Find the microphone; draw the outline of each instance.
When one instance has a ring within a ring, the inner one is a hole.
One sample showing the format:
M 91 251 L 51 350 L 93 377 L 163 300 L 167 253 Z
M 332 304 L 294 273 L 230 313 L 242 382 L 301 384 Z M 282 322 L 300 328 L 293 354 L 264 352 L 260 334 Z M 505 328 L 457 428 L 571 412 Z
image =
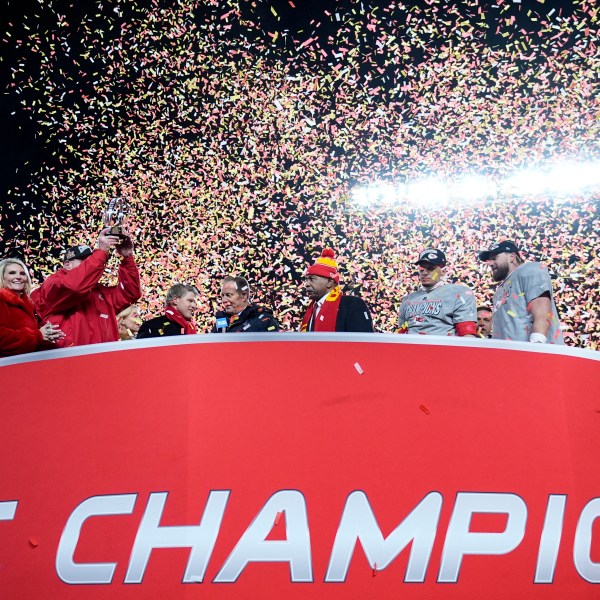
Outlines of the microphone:
M 222 311 L 217 311 L 215 317 L 216 315 L 216 328 L 218 333 L 225 333 L 227 329 L 228 325 L 228 319 L 226 313 Z

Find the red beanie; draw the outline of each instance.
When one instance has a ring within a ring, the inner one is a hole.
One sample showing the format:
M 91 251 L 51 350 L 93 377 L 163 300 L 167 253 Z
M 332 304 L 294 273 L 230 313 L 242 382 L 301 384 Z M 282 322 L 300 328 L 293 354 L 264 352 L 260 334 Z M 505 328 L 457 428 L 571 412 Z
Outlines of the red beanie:
M 325 248 L 315 263 L 307 268 L 305 275 L 316 275 L 334 280 L 335 282 L 339 284 L 339 274 L 337 264 L 335 260 L 335 253 L 333 249 L 329 248 Z

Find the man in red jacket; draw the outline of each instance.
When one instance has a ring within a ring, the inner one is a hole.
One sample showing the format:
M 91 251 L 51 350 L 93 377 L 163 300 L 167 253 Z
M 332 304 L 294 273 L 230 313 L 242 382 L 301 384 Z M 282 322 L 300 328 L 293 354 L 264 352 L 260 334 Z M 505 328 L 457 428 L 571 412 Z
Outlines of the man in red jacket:
M 104 229 L 99 234 L 96 251 L 84 245 L 70 247 L 66 252 L 63 267 L 45 280 L 41 287 L 32 292 L 31 297 L 37 313 L 44 323 L 50 320 L 64 332 L 65 337 L 56 343 L 56 347 L 75 346 L 120 340 L 116 316 L 123 309 L 139 300 L 141 293 L 139 274 L 133 255 L 133 245 L 130 239 L 121 240 L 118 236 L 108 235 L 108 229 Z M 113 247 L 118 255 L 122 256 L 116 286 L 107 286 L 99 284 Z

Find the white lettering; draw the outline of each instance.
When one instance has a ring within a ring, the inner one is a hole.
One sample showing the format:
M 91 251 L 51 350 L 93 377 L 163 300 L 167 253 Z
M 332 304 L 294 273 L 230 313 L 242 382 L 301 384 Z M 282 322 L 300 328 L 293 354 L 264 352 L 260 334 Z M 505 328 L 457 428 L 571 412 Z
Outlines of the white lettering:
M 13 520 L 17 509 L 18 501 L 2 501 L 0 504 L 0 521 L 8 521 Z
M 234 583 L 249 562 L 289 562 L 292 582 L 313 582 L 310 538 L 305 499 L 301 492 L 294 490 L 283 490 L 274 494 L 267 502 L 242 536 L 214 580 L 215 583 Z M 286 540 L 265 540 L 272 528 L 278 513 L 285 512 L 286 532 Z
M 133 512 L 137 494 L 123 494 L 120 495 L 95 496 L 84 501 L 72 512 L 65 526 L 58 545 L 56 560 L 56 571 L 61 580 L 70 584 L 106 584 L 111 583 L 117 563 L 91 563 L 77 564 L 72 560 L 78 543 L 82 526 L 87 519 L 94 516 L 103 516 L 129 514 Z
M 148 503 L 137 533 L 124 583 L 141 583 L 152 551 L 156 548 L 176 548 L 187 547 L 192 548 L 183 579 L 183 583 L 202 582 L 218 535 L 230 492 L 226 490 L 210 491 L 202 518 L 199 525 L 189 526 L 159 526 L 168 492 L 151 493 Z
M 376 565 L 379 570 L 385 569 L 412 540 L 412 545 L 404 582 L 423 582 L 425 577 L 435 537 L 442 504 L 442 495 L 436 492 L 429 493 L 397 527 L 388 537 L 384 539 L 365 493 L 361 491 L 355 491 L 348 496 L 335 539 L 329 564 L 324 582 L 345 582 L 349 566 L 358 539 L 372 568 Z
M 515 494 L 497 493 L 458 493 L 454 508 L 447 531 L 438 579 L 439 583 L 457 583 L 462 561 L 464 555 L 472 554 L 485 555 L 500 555 L 509 553 L 519 545 L 524 536 L 527 517 L 527 508 L 523 500 Z M 468 531 L 473 513 L 506 513 L 508 517 L 505 531 L 501 533 L 481 533 Z
M 541 536 L 535 575 L 534 583 L 552 583 L 554 575 L 562 533 L 565 509 L 566 505 L 566 495 L 550 495 L 548 501 L 546 515 Z
M 600 498 L 595 498 L 586 504 L 580 516 L 575 533 L 573 554 L 575 566 L 578 572 L 582 578 L 591 583 L 600 583 L 600 563 L 596 563 L 591 560 L 592 530 L 594 521 L 600 517 Z
M 386 538 L 383 534 L 365 492 L 358 490 L 348 496 L 340 519 L 324 581 L 330 583 L 346 581 L 357 543 L 361 544 L 368 565 L 373 569 L 384 570 L 404 551 L 410 551 L 404 579 L 405 583 L 424 583 L 434 544 L 444 499 L 439 492 L 429 492 Z M 312 550 L 305 497 L 299 490 L 279 490 L 271 496 L 242 535 L 214 579 L 212 583 L 235 583 L 249 563 L 288 563 L 292 583 L 313 582 Z M 522 497 L 509 493 L 477 493 L 459 492 L 447 528 L 437 582 L 457 584 L 465 555 L 505 555 L 517 548 L 524 538 L 528 515 L 527 507 Z M 216 490 L 209 493 L 199 524 L 179 526 L 160 526 L 169 492 L 151 492 L 132 548 L 124 583 L 142 583 L 153 550 L 161 548 L 190 548 L 189 556 L 182 583 L 203 582 L 218 538 L 230 494 L 230 490 Z M 111 584 L 118 562 L 76 563 L 74 559 L 85 522 L 92 517 L 133 514 L 137 493 L 89 497 L 76 507 L 68 518 L 58 544 L 55 566 L 58 577 L 67 584 Z M 535 584 L 553 584 L 562 542 L 567 494 L 550 494 L 548 498 L 533 580 Z M 589 501 L 581 512 L 575 533 L 573 549 L 574 565 L 581 578 L 592 584 L 600 584 L 600 563 L 592 560 L 594 524 L 600 517 L 600 497 Z M 471 531 L 475 514 L 497 514 L 507 516 L 504 531 Z M 20 501 L 0 501 L 0 521 L 13 521 Z M 273 527 L 285 513 L 285 539 L 267 539 Z

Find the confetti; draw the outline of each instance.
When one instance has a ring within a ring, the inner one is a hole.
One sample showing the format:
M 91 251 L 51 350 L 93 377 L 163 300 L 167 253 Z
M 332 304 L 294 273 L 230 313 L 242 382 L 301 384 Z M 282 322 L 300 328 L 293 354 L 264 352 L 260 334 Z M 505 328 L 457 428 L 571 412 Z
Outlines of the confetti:
M 1 42 L 9 81 L 4 93 L 8 108 L 5 120 L 19 138 L 35 140 L 30 161 L 8 156 L 16 171 L 2 200 L 0 254 L 20 253 L 31 266 L 37 283 L 57 268 L 63 246 L 94 242 L 109 198 L 126 197 L 144 293 L 140 306 L 144 315 L 160 313 L 167 288 L 182 280 L 200 289 L 198 324 L 206 332 L 213 326 L 222 277 L 230 274 L 248 277 L 256 302 L 271 306 L 286 330 L 297 330 L 307 300 L 301 286 L 303 271 L 325 244 L 337 248 L 344 290 L 361 295 L 370 305 L 377 331 L 396 331 L 398 304 L 418 283 L 412 263 L 423 247 L 440 246 L 448 255 L 447 277 L 475 289 L 478 304 L 489 303 L 495 287 L 487 268 L 476 260 L 476 252 L 502 237 L 516 240 L 526 258 L 549 265 L 566 343 L 595 350 L 600 346 L 600 232 L 598 191 L 561 198 L 528 195 L 435 207 L 420 205 L 357 210 L 351 201 L 353 187 L 379 182 L 419 181 L 433 175 L 450 179 L 478 171 L 494 178 L 553 161 L 599 159 L 600 118 L 596 92 L 598 76 L 598 9 L 593 2 L 578 0 L 555 9 L 549 3 L 497 2 L 484 8 L 472 0 L 401 3 L 336 2 L 335 12 L 317 2 L 306 6 L 287 0 L 260 3 L 136 0 L 126 3 L 108 0 L 98 4 L 38 3 L 36 10 L 9 18 Z M 117 259 L 110 259 L 106 283 L 115 282 Z

